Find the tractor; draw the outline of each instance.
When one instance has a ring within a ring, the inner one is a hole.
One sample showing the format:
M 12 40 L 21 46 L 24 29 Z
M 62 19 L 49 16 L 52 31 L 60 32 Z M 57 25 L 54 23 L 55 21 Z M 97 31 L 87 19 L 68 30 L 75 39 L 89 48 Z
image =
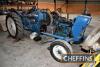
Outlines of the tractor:
M 49 36 L 55 38 L 54 42 L 53 40 L 50 46 L 50 52 L 53 57 L 58 61 L 62 60 L 61 59 L 61 55 L 60 57 L 59 54 L 71 53 L 73 52 L 71 47 L 70 43 L 80 43 L 83 39 L 84 41 L 84 33 L 86 28 L 90 22 L 91 20 L 91 16 L 82 15 L 78 16 L 73 20 L 69 21 L 62 19 L 61 20 L 61 16 L 57 21 L 53 21 L 50 19 L 53 19 L 54 20 L 50 14 L 48 12 L 39 10 L 37 9 L 32 8 L 31 11 L 33 12 L 30 12 L 30 11 L 26 13 L 24 12 L 18 12 L 14 10 L 11 10 L 9 14 L 7 15 L 6 19 L 6 23 L 7 29 L 9 33 L 13 38 L 20 39 L 22 38 L 24 34 L 24 30 L 27 30 L 34 33 L 32 33 L 33 35 L 33 39 L 36 40 L 36 41 L 41 39 L 41 37 L 39 36 L 44 35 Z
M 6 26 L 9 33 L 11 37 L 12 37 L 18 40 L 22 38 L 24 34 L 24 30 L 27 30 L 31 32 L 37 32 L 39 35 L 41 31 L 42 33 L 45 29 L 43 28 L 51 23 L 51 15 L 49 14 L 50 13 L 45 10 L 41 10 L 37 9 L 34 5 L 32 8 L 33 9 L 31 9 L 27 11 L 16 11 L 15 9 L 11 9 L 7 15 L 6 18 Z M 35 39 L 35 36 L 34 39 L 39 40 L 40 38 L 38 35 Z
M 51 13 L 46 10 L 44 10 L 36 8 L 36 6 L 33 6 L 32 9 L 31 9 L 27 11 L 22 11 L 20 12 L 13 9 L 11 9 L 6 17 L 6 24 L 7 30 L 11 37 L 12 37 L 19 40 L 19 39 L 23 38 L 24 34 L 24 30 L 30 31 L 32 34 L 30 35 L 32 40 L 33 38 L 36 42 L 37 41 L 41 40 L 41 36 L 43 35 L 54 38 L 55 40 L 50 41 L 50 46 L 48 48 L 50 51 L 51 56 L 57 61 L 59 62 L 63 62 L 62 59 L 62 55 L 64 54 L 71 53 L 69 54 L 73 53 L 73 52 L 72 48 L 70 44 L 77 43 L 75 44 L 81 43 L 85 40 L 85 36 L 84 33 L 86 29 L 86 28 L 90 22 L 92 18 L 91 16 L 85 13 L 86 14 L 80 15 L 78 16 L 73 19 L 70 20 L 60 16 L 57 12 L 51 12 Z

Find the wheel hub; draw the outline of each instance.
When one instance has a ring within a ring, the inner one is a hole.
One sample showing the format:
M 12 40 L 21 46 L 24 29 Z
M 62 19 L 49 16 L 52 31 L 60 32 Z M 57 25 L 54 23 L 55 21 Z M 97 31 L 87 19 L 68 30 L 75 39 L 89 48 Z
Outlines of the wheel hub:
M 64 54 L 68 54 L 67 53 L 64 47 L 60 46 L 61 45 L 57 45 L 55 46 L 54 46 L 53 50 L 53 54 L 54 54 L 56 58 L 61 59 L 62 59 L 62 55 Z
M 15 36 L 16 34 L 16 27 L 15 23 L 13 19 L 9 17 L 7 21 L 7 25 L 9 32 L 12 36 Z

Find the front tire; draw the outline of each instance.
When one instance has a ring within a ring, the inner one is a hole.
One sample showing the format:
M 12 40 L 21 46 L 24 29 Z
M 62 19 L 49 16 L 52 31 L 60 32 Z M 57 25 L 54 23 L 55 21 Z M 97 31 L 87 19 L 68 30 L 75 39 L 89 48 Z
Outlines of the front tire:
M 16 39 L 20 39 L 23 38 L 24 31 L 23 26 L 21 19 L 16 13 L 12 12 L 13 13 L 8 14 L 6 18 L 6 24 L 7 30 L 10 36 Z
M 62 40 L 61 41 L 59 40 L 54 42 L 52 44 L 51 42 L 50 49 L 50 53 L 53 58 L 58 62 L 62 62 L 61 63 L 65 61 L 63 60 L 62 59 L 62 55 L 67 54 L 71 54 L 73 52 L 71 46 L 69 45 L 70 44 Z

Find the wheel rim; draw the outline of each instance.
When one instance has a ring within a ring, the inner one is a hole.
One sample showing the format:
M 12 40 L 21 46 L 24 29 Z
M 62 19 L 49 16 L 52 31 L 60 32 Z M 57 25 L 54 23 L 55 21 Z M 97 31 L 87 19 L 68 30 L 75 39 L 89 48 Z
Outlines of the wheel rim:
M 53 47 L 53 53 L 56 58 L 61 59 L 62 59 L 62 55 L 67 54 L 67 52 L 63 46 L 57 45 Z
M 15 23 L 13 19 L 9 17 L 7 21 L 7 25 L 9 33 L 13 36 L 17 35 L 16 34 L 16 27 Z

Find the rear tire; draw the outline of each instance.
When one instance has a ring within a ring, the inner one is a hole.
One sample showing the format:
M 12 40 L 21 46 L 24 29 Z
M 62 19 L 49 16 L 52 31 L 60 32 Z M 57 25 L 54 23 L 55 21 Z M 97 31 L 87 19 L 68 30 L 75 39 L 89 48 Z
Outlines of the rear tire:
M 12 12 L 13 13 L 8 14 L 6 18 L 6 24 L 7 30 L 10 36 L 16 39 L 20 39 L 23 38 L 24 31 L 22 21 L 20 17 L 20 15 L 19 17 L 16 13 Z

